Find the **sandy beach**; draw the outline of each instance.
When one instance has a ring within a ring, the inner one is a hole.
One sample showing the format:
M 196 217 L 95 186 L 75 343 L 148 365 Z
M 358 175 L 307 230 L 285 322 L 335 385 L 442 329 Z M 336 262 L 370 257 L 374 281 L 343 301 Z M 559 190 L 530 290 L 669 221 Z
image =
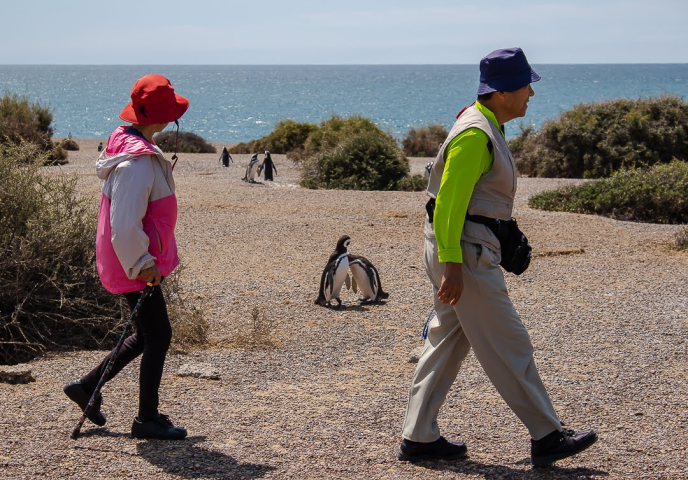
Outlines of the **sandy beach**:
M 161 410 L 190 431 L 188 440 L 175 442 L 131 440 L 129 434 L 137 403 L 138 360 L 104 388 L 105 429 L 87 423 L 79 441 L 68 438 L 80 412 L 62 393 L 62 385 L 88 371 L 105 353 L 97 350 L 52 354 L 27 364 L 37 381 L 26 385 L 0 384 L 0 479 L 115 479 L 244 478 L 289 479 L 437 479 L 441 478 L 516 479 L 688 479 L 688 255 L 670 249 L 680 226 L 624 222 L 596 216 L 545 212 L 527 208 L 527 198 L 535 193 L 577 180 L 519 178 L 515 215 L 533 245 L 535 258 L 523 276 L 506 275 L 511 297 L 531 335 L 539 370 L 559 415 L 570 429 L 596 429 L 601 439 L 591 449 L 552 468 L 535 469 L 530 465 L 529 434 L 496 392 L 471 353 L 438 418 L 444 437 L 466 441 L 470 455 L 465 461 L 411 464 L 395 460 L 412 372 L 411 351 L 422 345 L 421 330 L 433 303 L 422 262 L 425 193 L 305 190 L 299 187 L 299 170 L 282 155 L 273 155 L 277 168 L 276 181 L 251 185 L 241 181 L 249 155 L 235 155 L 231 168 L 223 168 L 218 160 L 218 154 L 181 154 L 175 172 L 179 209 L 177 236 L 184 273 L 182 279 L 211 322 L 210 343 L 206 348 L 169 355 L 161 388 Z M 352 291 L 341 295 L 351 306 L 337 311 L 314 305 L 320 274 L 340 235 L 352 237 L 350 251 L 374 262 L 390 299 L 379 305 L 359 306 Z M 78 140 L 82 150 L 69 153 L 69 164 L 51 168 L 79 176 L 79 190 L 98 204 L 100 183 L 93 170 L 99 140 Z M 269 344 L 257 345 L 236 340 L 251 335 L 251 312 L 256 308 L 273 326 Z M 221 375 L 217 381 L 175 375 L 184 364 L 208 364 Z M 429 158 L 412 158 L 412 173 L 421 173 Z

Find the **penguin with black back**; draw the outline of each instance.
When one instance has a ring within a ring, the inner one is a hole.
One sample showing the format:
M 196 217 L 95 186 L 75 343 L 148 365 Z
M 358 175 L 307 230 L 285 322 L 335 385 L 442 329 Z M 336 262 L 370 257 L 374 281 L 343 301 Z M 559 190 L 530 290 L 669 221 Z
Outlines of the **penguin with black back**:
M 259 165 L 258 160 L 258 154 L 253 154 L 247 167 L 244 178 L 241 180 L 251 183 L 256 183 L 255 179 L 258 169 Z
M 354 255 L 349 252 L 349 267 L 352 273 L 352 290 L 356 293 L 359 288 L 362 296 L 360 299 L 361 304 L 378 302 L 389 297 L 388 293 L 383 291 L 378 271 L 372 263 L 364 257 Z
M 332 308 L 331 302 L 334 298 L 338 304 L 336 308 L 341 307 L 342 303 L 340 296 L 342 285 L 346 282 L 349 288 L 349 258 L 347 249 L 350 242 L 350 236 L 344 235 L 339 238 L 334 251 L 330 256 L 321 276 L 319 292 L 318 296 L 315 301 L 315 304 Z

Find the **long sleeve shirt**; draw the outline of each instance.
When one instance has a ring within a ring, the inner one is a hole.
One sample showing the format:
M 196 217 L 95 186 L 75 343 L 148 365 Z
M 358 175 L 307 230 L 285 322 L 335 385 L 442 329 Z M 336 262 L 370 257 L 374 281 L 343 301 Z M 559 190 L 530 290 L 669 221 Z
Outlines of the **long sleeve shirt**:
M 489 138 L 483 131 L 477 128 L 469 128 L 453 139 L 445 150 L 445 166 L 436 200 L 433 222 L 438 249 L 439 262 L 463 263 L 460 241 L 470 199 L 477 181 L 493 167 L 494 155 L 488 147 Z M 488 108 L 476 101 L 475 106 L 487 119 L 499 127 L 496 117 Z

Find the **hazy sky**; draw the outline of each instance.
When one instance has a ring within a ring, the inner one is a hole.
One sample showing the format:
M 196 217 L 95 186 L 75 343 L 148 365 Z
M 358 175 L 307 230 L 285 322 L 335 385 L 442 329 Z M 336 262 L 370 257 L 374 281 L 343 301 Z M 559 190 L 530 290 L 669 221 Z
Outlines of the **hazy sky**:
M 0 64 L 476 64 L 482 56 L 497 48 L 521 45 L 532 63 L 688 63 L 688 0 L 577 0 L 563 1 L 531 0 L 512 1 L 358 0 L 320 1 L 298 0 L 247 0 L 243 1 L 181 0 L 150 1 L 52 0 L 0 0 Z

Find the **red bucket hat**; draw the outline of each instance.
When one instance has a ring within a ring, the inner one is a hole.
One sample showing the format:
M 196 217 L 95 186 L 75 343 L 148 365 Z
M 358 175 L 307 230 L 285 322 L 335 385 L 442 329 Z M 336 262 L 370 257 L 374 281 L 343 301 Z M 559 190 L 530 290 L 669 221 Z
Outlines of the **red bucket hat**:
M 122 111 L 119 116 L 123 120 L 129 123 L 144 125 L 172 122 L 179 119 L 188 108 L 189 102 L 186 98 L 174 93 L 174 89 L 167 78 L 158 74 L 149 74 L 137 80 L 131 91 L 131 101 Z

